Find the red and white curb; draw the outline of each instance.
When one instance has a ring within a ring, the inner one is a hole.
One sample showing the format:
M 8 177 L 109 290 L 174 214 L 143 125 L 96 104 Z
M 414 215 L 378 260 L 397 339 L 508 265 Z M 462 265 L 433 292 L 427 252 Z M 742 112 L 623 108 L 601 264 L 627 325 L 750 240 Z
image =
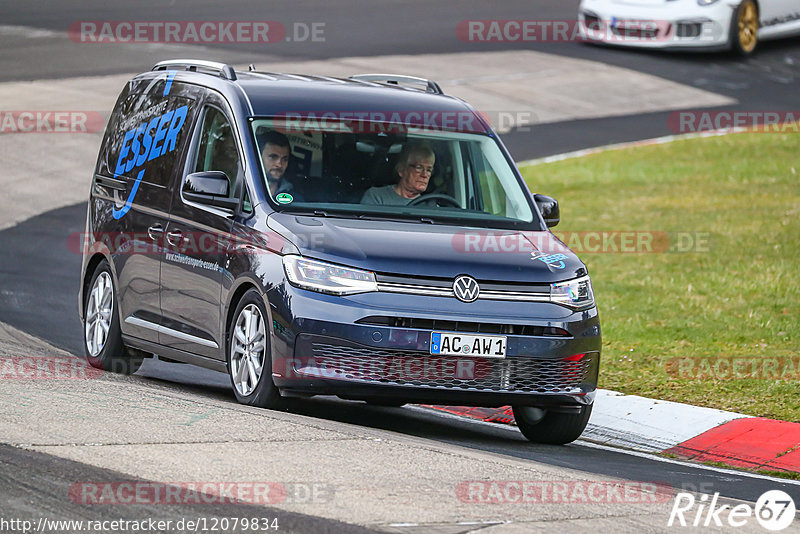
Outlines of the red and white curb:
M 590 422 L 582 437 L 594 442 L 617 447 L 629 448 L 646 452 L 661 452 L 676 446 L 720 425 L 747 416 L 736 413 L 672 402 L 652 399 L 605 390 L 598 390 Z
M 800 424 L 757 417 L 726 411 L 648 398 L 600 389 L 597 393 L 591 418 L 580 439 L 598 444 L 649 453 L 664 453 L 702 462 L 718 462 L 731 466 L 776 471 L 800 472 Z M 634 147 L 663 144 L 685 139 L 712 137 L 749 131 L 744 128 L 732 129 L 677 135 L 592 148 L 518 163 L 519 167 L 560 161 L 608 151 Z M 479 408 L 428 405 L 424 407 L 487 422 L 514 424 L 511 407 L 491 408 Z
M 665 453 L 692 460 L 707 462 L 717 462 L 732 466 L 777 471 L 800 472 L 800 424 L 749 416 L 743 414 L 667 401 L 657 400 L 605 390 L 598 390 L 591 419 L 580 439 L 604 445 L 650 453 Z M 477 408 L 446 406 L 426 406 L 433 409 L 484 421 L 509 424 L 514 424 L 510 407 L 492 408 Z

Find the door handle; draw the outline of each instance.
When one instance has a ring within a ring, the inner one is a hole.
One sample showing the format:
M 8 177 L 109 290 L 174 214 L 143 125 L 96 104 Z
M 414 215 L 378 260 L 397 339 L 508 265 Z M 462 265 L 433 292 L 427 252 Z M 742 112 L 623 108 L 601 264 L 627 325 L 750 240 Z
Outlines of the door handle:
M 149 227 L 147 231 L 150 238 L 155 241 L 159 241 L 160 238 L 164 231 L 164 230 L 161 224 L 157 224 Z
M 175 246 L 179 245 L 183 240 L 183 233 L 178 230 L 167 232 L 166 237 L 167 241 L 172 245 Z

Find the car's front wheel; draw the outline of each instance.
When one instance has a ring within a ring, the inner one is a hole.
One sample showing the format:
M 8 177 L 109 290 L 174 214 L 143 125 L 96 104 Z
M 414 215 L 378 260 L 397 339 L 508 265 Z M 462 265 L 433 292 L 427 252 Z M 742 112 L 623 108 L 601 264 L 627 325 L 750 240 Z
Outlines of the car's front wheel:
M 576 440 L 583 432 L 588 423 L 592 410 L 593 405 L 581 406 L 579 411 L 557 411 L 557 409 L 546 409 L 524 406 L 512 406 L 513 413 L 516 424 L 524 436 L 532 442 L 547 444 L 565 444 Z
M 272 361 L 266 322 L 267 312 L 260 295 L 254 288 L 246 292 L 240 300 L 234 313 L 228 331 L 227 356 L 227 365 L 236 398 L 240 403 L 267 408 L 274 408 L 279 406 L 281 399 L 279 392 L 272 380 Z
M 121 333 L 119 313 L 117 306 L 117 294 L 109 264 L 106 260 L 102 260 L 95 269 L 85 297 L 83 323 L 85 352 L 90 365 L 103 370 L 125 374 L 131 374 L 137 371 L 144 360 L 139 353 L 128 349 L 124 346 Z
M 759 18 L 758 8 L 754 0 L 743 0 L 736 9 L 733 16 L 730 31 L 730 36 L 731 46 L 735 52 L 745 56 L 751 55 L 756 49 L 758 42 Z

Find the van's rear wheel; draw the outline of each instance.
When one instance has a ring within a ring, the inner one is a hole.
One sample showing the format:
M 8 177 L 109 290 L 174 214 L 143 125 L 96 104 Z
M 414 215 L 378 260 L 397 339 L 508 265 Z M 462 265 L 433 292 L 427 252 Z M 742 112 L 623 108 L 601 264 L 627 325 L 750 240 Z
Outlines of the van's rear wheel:
M 129 351 L 123 344 L 114 280 L 107 260 L 102 260 L 96 268 L 89 285 L 89 289 L 85 296 L 83 324 L 84 336 L 84 347 L 88 362 L 94 367 L 108 371 L 124 374 L 134 374 L 141 366 L 143 359 L 137 351 Z
M 580 412 L 562 412 L 532 407 L 520 406 L 512 406 L 513 413 L 517 426 L 525 437 L 532 442 L 547 444 L 565 444 L 576 440 L 581 435 L 588 423 L 592 410 L 593 405 L 581 406 Z
M 260 295 L 254 288 L 244 294 L 238 304 L 228 329 L 227 356 L 227 367 L 237 401 L 243 404 L 268 408 L 278 407 L 281 397 L 272 379 L 272 364 L 267 325 L 265 320 L 267 316 L 266 309 Z

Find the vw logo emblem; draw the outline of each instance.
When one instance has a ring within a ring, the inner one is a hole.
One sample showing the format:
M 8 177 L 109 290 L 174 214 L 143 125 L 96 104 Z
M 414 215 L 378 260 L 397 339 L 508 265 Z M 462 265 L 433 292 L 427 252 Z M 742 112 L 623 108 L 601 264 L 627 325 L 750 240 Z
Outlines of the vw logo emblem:
M 456 297 L 460 300 L 467 303 L 474 302 L 479 297 L 480 291 L 479 285 L 475 279 L 466 275 L 461 275 L 456 278 L 453 285 L 453 290 Z

